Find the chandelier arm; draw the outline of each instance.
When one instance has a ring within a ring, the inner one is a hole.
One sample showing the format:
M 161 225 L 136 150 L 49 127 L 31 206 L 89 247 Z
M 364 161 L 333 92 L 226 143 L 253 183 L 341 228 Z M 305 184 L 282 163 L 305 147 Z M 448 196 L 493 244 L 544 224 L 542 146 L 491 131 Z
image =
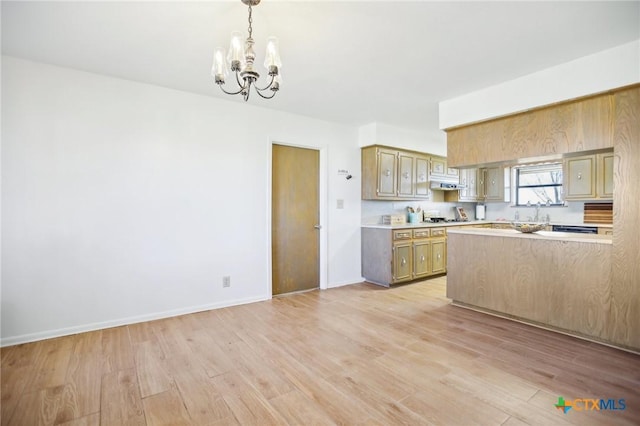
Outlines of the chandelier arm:
M 256 93 L 261 97 L 265 99 L 270 99 L 274 97 L 277 92 L 278 91 L 273 91 L 271 96 L 266 96 L 261 93 L 262 92 L 256 89 Z
M 271 80 L 268 85 L 263 88 L 262 88 L 257 87 L 257 85 L 253 86 L 255 87 L 257 91 L 261 91 L 268 90 L 272 86 L 276 76 L 274 75 L 272 75 L 271 78 Z
M 241 87 L 241 89 L 245 89 L 246 87 L 246 80 L 243 84 L 241 81 L 239 77 L 239 73 L 236 69 L 235 75 L 236 81 L 239 87 Z
M 241 93 L 244 89 L 243 87 L 239 88 L 241 89 L 235 92 L 230 92 L 225 90 L 222 85 L 219 85 L 220 89 L 225 93 L 229 95 L 236 95 Z

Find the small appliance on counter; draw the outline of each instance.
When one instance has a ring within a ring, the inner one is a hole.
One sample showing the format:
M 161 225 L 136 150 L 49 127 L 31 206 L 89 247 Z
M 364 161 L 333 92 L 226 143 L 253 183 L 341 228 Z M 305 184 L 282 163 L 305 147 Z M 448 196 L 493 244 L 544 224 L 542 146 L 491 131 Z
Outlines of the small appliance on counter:
M 455 207 L 456 221 L 468 221 L 468 217 L 466 213 L 462 207 Z
M 478 204 L 475 208 L 475 219 L 478 220 L 485 220 L 485 205 L 483 205 Z
M 445 221 L 445 218 L 441 215 L 439 210 L 432 210 L 426 211 L 425 209 L 424 214 L 424 222 L 432 223 L 435 222 L 441 222 Z

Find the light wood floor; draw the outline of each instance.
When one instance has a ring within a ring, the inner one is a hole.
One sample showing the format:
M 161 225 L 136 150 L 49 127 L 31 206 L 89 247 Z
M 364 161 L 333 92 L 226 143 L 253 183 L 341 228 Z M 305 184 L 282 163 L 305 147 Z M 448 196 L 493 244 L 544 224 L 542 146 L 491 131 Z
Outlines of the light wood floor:
M 281 297 L 268 301 L 4 348 L 2 352 L 2 425 L 152 425 L 167 424 L 224 425 L 228 424 L 257 425 L 276 424 L 307 425 L 341 424 L 350 425 L 438 424 L 449 425 L 609 425 L 640 424 L 640 357 L 635 355 L 449 305 L 444 295 L 445 277 L 390 289 L 364 284 Z M 553 406 L 559 398 L 626 399 L 625 411 L 569 411 L 566 415 Z

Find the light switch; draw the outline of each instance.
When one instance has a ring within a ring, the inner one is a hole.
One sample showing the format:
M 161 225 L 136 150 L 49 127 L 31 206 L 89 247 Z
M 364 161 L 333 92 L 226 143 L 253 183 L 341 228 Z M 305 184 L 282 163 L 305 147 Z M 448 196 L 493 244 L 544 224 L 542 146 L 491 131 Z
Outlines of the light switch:
M 336 208 L 339 209 L 344 209 L 344 200 L 342 199 L 337 199 L 337 204 Z

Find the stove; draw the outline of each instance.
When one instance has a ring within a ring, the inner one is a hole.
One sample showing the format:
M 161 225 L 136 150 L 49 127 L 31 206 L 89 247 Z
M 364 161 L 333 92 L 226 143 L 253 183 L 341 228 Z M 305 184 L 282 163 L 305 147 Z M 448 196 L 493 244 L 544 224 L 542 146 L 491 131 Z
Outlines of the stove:
M 431 217 L 429 218 L 425 218 L 424 222 L 427 223 L 439 223 L 458 222 L 462 222 L 462 220 L 455 219 L 451 219 L 440 217 Z

